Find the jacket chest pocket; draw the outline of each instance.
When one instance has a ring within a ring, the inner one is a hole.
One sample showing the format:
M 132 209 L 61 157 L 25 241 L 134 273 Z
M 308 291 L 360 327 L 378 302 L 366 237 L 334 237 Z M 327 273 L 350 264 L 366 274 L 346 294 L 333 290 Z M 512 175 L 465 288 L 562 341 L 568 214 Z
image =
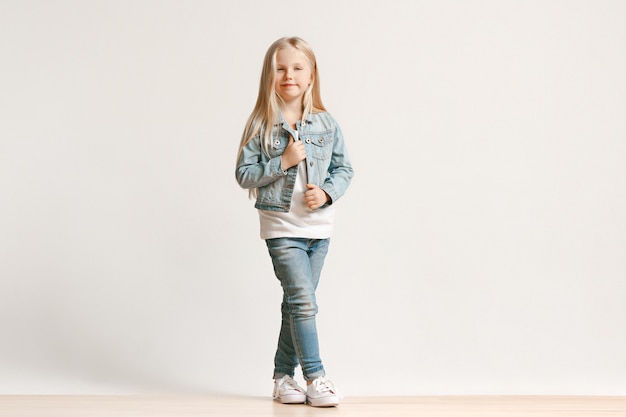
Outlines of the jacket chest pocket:
M 312 146 L 307 147 L 312 150 L 312 156 L 315 158 L 324 160 L 330 158 L 332 151 L 332 138 L 333 138 L 331 134 L 312 134 L 302 138 L 307 144 L 312 145 Z
M 279 135 L 272 137 L 269 149 L 269 156 L 272 158 L 277 157 L 283 154 L 288 143 L 288 138 L 283 135 Z

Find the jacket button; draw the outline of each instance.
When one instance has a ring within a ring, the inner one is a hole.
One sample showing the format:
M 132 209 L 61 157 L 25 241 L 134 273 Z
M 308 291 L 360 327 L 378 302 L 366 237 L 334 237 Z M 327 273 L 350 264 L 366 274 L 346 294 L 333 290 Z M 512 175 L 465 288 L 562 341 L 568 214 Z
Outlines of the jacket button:
M 276 140 L 275 143 L 275 145 L 278 145 L 276 146 L 280 145 L 280 140 Z
M 310 144 L 311 143 L 311 139 L 309 138 L 308 138 L 305 140 L 307 141 L 305 142 Z
M 314 163 L 312 160 L 310 163 L 311 168 L 313 166 L 314 164 Z

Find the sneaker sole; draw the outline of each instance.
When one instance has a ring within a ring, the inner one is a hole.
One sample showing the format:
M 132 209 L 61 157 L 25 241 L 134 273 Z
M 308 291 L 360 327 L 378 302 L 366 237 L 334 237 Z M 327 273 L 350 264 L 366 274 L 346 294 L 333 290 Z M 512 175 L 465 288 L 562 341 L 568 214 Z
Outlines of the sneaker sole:
M 339 401 L 337 397 L 327 397 L 323 398 L 311 399 L 309 397 L 307 400 L 307 404 L 308 404 L 314 407 L 330 407 L 337 406 L 339 405 Z
M 283 404 L 303 404 L 307 401 L 305 396 L 295 395 L 291 395 L 293 396 L 285 396 L 274 398 L 274 400 L 279 402 Z

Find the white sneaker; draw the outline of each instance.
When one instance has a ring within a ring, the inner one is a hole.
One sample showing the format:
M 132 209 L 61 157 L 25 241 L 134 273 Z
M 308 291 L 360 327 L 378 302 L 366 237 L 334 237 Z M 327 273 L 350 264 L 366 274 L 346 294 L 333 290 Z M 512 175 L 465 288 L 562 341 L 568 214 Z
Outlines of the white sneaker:
M 322 376 L 315 379 L 312 383 L 307 386 L 307 401 L 311 406 L 318 407 L 330 407 L 339 405 L 339 395 L 331 381 Z
M 297 384 L 289 375 L 285 375 L 280 379 L 275 381 L 273 393 L 273 399 L 285 404 L 300 404 L 306 402 L 306 391 Z

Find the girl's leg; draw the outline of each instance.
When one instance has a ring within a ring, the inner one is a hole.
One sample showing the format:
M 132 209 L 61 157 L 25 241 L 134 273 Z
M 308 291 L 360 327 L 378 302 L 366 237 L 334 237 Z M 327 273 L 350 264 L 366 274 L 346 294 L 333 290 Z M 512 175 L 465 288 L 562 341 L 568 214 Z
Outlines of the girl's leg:
M 294 369 L 297 364 L 295 357 L 300 363 L 305 379 L 309 380 L 325 374 L 319 354 L 319 348 L 315 317 L 317 310 L 315 294 L 321 271 L 328 248 L 329 239 L 320 240 L 281 238 L 267 240 L 268 249 L 273 262 L 275 272 L 283 287 L 282 324 L 275 360 L 274 379 L 280 378 L 284 375 L 293 376 Z
M 283 300 L 281 307 L 282 320 L 278 344 L 274 360 L 275 367 L 274 374 L 274 379 L 280 379 L 282 376 L 287 375 L 294 377 L 294 371 L 298 364 L 298 359 L 292 339 L 291 332 L 291 319 L 287 310 L 288 308 L 286 299 L 286 295 L 283 295 Z

